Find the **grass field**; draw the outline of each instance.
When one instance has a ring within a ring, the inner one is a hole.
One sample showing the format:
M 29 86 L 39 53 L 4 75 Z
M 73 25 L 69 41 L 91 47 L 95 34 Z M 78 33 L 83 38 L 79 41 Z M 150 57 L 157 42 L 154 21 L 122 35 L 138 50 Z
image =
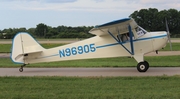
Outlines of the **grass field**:
M 1 99 L 180 99 L 180 86 L 179 81 L 180 83 L 180 77 L 178 76 L 174 76 L 170 77 L 166 76 L 163 76 L 159 77 L 104 77 L 106 78 L 100 77 L 91 77 L 87 78 L 71 77 L 0 77 L 0 91 L 1 89 L 0 94 Z
M 12 44 L 0 44 L 0 53 L 10 53 L 11 52 L 11 48 Z M 51 48 L 64 45 L 66 44 L 43 44 L 41 45 L 45 48 Z
M 86 78 L 74 77 L 0 77 L 0 98 L 3 99 L 180 99 L 180 76 L 170 76 L 163 75 L 165 76 L 149 77 L 90 77 Z M 134 59 L 130 58 L 105 58 L 103 59 L 96 59 L 80 60 L 72 61 L 54 62 L 48 63 L 32 64 L 26 66 L 30 67 L 134 67 L 138 64 Z M 180 56 L 146 56 L 145 59 L 149 62 L 150 66 L 180 66 Z M 20 64 L 15 64 L 8 58 L 2 58 L 0 61 L 0 67 L 20 67 Z M 9 53 L 11 48 L 11 44 L 0 44 L 0 53 Z M 65 44 L 42 44 L 43 47 L 48 48 L 64 45 Z M 173 50 L 177 50 L 180 51 L 180 43 L 173 43 Z M 164 50 L 169 50 L 169 46 L 168 44 Z
M 42 63 L 26 65 L 29 67 L 134 67 L 138 64 L 137 63 L 133 58 L 119 57 L 117 58 L 110 58 L 92 59 L 80 60 L 68 61 L 56 62 Z M 174 66 L 175 67 L 180 66 L 180 56 L 147 56 L 146 55 L 145 60 L 149 62 L 150 66 L 159 67 L 170 67 Z M 0 61 L 0 67 L 20 67 L 20 64 L 16 64 L 11 61 L 11 59 L 7 58 L 1 58 Z
M 175 51 L 180 51 L 180 43 L 172 43 L 172 50 Z M 168 43 L 165 48 L 160 51 L 170 51 L 170 47 L 169 43 Z

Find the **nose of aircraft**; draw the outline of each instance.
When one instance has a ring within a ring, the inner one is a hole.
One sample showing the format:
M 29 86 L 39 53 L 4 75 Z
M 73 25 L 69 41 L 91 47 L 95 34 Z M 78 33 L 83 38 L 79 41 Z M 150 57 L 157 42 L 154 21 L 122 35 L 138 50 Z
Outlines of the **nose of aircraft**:
M 151 36 L 153 37 L 152 43 L 153 41 L 153 47 L 154 51 L 156 51 L 161 49 L 165 47 L 167 43 L 168 39 L 168 37 L 167 32 L 163 31 L 164 32 L 151 32 Z

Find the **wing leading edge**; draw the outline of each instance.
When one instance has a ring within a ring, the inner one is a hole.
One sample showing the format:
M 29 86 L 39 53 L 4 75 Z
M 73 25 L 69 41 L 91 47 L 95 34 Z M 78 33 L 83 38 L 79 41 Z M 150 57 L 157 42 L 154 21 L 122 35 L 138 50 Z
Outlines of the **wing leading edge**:
M 107 35 L 109 35 L 108 31 L 111 31 L 111 33 L 116 34 L 120 33 L 121 34 L 127 33 L 129 31 L 128 26 L 129 28 L 129 24 L 133 30 L 135 28 L 138 26 L 136 22 L 135 23 L 134 19 L 130 18 L 125 18 L 123 19 L 117 20 L 110 22 L 100 25 L 95 26 L 94 28 L 89 31 L 89 33 L 100 36 Z

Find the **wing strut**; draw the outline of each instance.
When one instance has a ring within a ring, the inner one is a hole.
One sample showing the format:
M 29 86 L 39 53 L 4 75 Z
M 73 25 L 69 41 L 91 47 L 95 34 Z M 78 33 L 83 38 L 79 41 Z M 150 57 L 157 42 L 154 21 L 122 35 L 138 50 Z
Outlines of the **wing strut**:
M 130 24 L 128 27 L 129 31 L 130 41 L 131 47 L 131 51 L 132 55 L 134 55 L 134 51 L 133 40 L 133 35 L 132 30 Z
M 131 51 L 128 50 L 130 49 L 128 49 L 124 46 L 122 42 L 120 42 L 108 29 L 108 32 L 120 45 L 127 51 L 132 55 L 134 55 L 134 51 L 133 42 L 132 35 L 133 35 L 131 30 L 131 26 L 129 24 L 128 30 L 129 28 L 130 37 L 131 47 Z M 119 31 L 118 30 L 118 32 L 119 32 Z

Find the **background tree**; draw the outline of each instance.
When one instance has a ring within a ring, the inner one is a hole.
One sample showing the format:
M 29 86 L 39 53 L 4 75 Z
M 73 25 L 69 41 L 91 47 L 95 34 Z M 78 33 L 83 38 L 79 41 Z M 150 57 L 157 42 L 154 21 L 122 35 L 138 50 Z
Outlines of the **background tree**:
M 171 35 L 171 37 L 180 37 L 180 11 L 179 11 L 175 9 L 164 10 L 158 11 L 158 9 L 154 8 L 150 8 L 148 9 L 142 9 L 138 11 L 134 11 L 129 17 L 131 17 L 141 26 L 148 31 L 164 31 L 166 30 L 165 19 L 167 19 L 169 28 Z M 20 28 L 12 28 L 1 30 L 0 31 L 0 38 L 8 39 L 12 39 L 17 33 L 22 32 L 26 32 L 30 33 L 33 37 L 42 38 L 88 38 L 94 36 L 88 32 L 94 27 L 92 26 L 80 26 L 76 27 L 66 26 L 60 26 L 54 27 L 48 26 L 42 23 L 40 23 L 34 28 L 29 28 L 28 30 L 25 28 L 24 27 Z M 3 34 L 6 34 L 6 36 L 1 35 Z
M 58 34 L 57 28 L 53 28 L 49 26 L 48 29 L 48 33 L 46 33 L 45 38 L 56 38 Z
M 36 36 L 35 33 L 35 29 L 37 28 L 29 28 L 27 31 L 28 33 L 34 36 Z
M 147 9 L 142 9 L 138 11 L 135 11 L 129 16 L 135 19 L 135 21 L 139 24 L 137 25 L 143 26 L 143 28 L 149 31 L 164 31 L 166 30 L 165 19 L 167 19 L 168 24 L 170 32 L 171 32 L 171 36 L 174 37 L 180 37 L 180 12 L 175 9 L 171 9 L 167 10 L 158 11 L 158 9 L 154 8 L 151 8 Z
M 44 38 L 46 35 L 47 32 L 48 34 L 48 29 L 47 25 L 46 25 L 42 23 L 41 23 L 39 24 L 38 24 L 35 30 L 35 35 L 40 38 Z

